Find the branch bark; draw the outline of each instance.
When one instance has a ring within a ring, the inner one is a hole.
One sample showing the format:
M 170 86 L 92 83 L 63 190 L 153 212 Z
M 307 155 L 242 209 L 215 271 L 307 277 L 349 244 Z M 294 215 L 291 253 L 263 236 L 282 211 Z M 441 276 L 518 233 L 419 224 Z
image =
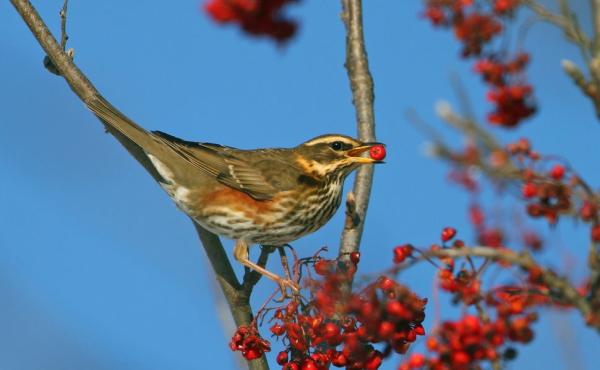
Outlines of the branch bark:
M 100 96 L 99 92 L 74 63 L 71 57 L 61 47 L 31 3 L 26 0 L 11 0 L 11 2 L 26 24 L 58 72 L 66 81 L 71 89 L 84 103 L 94 97 Z M 249 301 L 249 293 L 243 289 L 236 276 L 224 249 L 218 237 L 194 223 L 196 230 L 216 275 L 217 279 L 226 299 L 235 322 L 238 326 L 251 324 L 253 317 Z M 108 132 L 112 134 L 145 169 L 156 179 L 157 174 L 149 160 L 140 148 L 118 132 L 105 126 Z M 264 355 L 262 358 L 248 362 L 249 370 L 267 370 L 269 366 Z
M 366 142 L 375 141 L 375 129 L 373 80 L 369 68 L 363 31 L 362 12 L 362 0 L 342 0 L 343 13 L 342 18 L 346 27 L 346 60 L 345 65 L 349 79 L 356 113 L 358 136 L 359 140 Z M 341 243 L 339 251 L 340 256 L 353 252 L 358 251 L 369 201 L 374 169 L 373 166 L 362 166 L 357 172 L 353 190 L 347 201 L 347 213 L 345 225 L 341 237 Z

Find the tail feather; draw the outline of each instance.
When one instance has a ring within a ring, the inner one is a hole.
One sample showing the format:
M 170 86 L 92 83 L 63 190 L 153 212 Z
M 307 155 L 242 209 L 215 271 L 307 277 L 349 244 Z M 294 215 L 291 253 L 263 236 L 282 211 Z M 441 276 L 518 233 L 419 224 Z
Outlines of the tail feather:
M 87 107 L 105 124 L 107 131 L 113 135 L 124 147 L 148 172 L 156 181 L 161 182 L 165 181 L 152 162 L 148 155 L 161 149 L 161 144 L 154 140 L 153 134 L 148 132 L 124 115 L 101 96 L 94 96 L 86 101 Z
M 86 103 L 87 107 L 101 120 L 110 128 L 114 129 L 147 152 L 148 146 L 156 143 L 156 141 L 152 139 L 152 135 L 147 131 L 127 117 L 102 97 L 97 95 L 87 100 Z

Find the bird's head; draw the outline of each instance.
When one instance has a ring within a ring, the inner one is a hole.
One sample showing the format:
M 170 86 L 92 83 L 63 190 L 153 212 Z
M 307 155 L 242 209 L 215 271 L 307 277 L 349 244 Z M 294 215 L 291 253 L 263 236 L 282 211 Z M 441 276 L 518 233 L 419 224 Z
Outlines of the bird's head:
M 367 153 L 373 146 L 382 146 L 383 144 L 376 142 L 372 142 L 364 143 L 348 136 L 336 134 L 329 134 L 316 137 L 303 143 L 294 149 L 297 154 L 296 159 L 299 165 L 309 174 L 313 177 L 322 178 L 334 178 L 338 177 L 343 178 L 359 166 L 366 164 L 383 163 L 383 161 L 371 158 Z

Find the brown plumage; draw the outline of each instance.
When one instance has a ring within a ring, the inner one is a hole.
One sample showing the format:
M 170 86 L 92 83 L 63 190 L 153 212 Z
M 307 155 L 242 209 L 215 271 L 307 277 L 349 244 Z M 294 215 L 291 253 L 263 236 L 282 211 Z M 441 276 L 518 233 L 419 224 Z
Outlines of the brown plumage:
M 280 148 L 245 150 L 214 144 L 186 141 L 158 131 L 148 132 L 126 117 L 101 97 L 95 96 L 85 103 L 109 128 L 141 148 L 151 163 L 150 169 L 163 188 L 181 209 L 207 230 L 236 240 L 234 255 L 239 262 L 278 282 L 282 286 L 296 286 L 248 260 L 248 246 L 255 243 L 272 246 L 282 246 L 323 226 L 333 215 L 340 205 L 343 183 L 346 176 L 360 165 L 379 162 L 360 155 L 378 143 L 363 143 L 345 135 L 321 135 L 293 148 Z

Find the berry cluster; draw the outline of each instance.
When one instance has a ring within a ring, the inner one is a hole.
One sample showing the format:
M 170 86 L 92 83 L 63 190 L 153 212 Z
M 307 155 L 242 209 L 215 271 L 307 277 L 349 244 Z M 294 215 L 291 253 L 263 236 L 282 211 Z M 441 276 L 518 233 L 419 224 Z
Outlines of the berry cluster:
M 444 267 L 439 268 L 438 273 L 439 285 L 442 290 L 453 293 L 455 302 L 461 301 L 468 305 L 478 302 L 481 298 L 480 293 L 480 281 L 475 271 L 470 271 L 464 268 L 462 268 L 455 272 L 455 264 L 454 259 L 448 258 L 444 258 L 440 261 L 444 263 Z M 444 243 L 448 242 L 454 238 L 456 234 L 456 228 L 447 227 L 442 230 L 441 238 Z M 456 248 L 460 248 L 464 247 L 464 241 L 457 239 L 452 242 L 452 247 Z M 435 244 L 430 247 L 433 251 L 443 248 L 438 245 Z
M 523 120 L 535 113 L 536 109 L 531 101 L 531 97 L 533 89 L 529 84 L 519 84 L 495 87 L 488 92 L 488 100 L 496 105 L 495 110 L 488 114 L 488 121 L 493 124 L 508 127 L 514 127 Z
M 480 280 L 482 268 L 476 268 L 473 261 L 468 257 L 469 264 L 455 271 L 456 262 L 454 258 L 440 256 L 439 261 L 444 264 L 438 267 L 438 275 L 441 288 L 453 294 L 453 302 L 477 308 L 478 316 L 466 314 L 458 320 L 444 322 L 433 330 L 426 343 L 429 354 L 413 353 L 400 365 L 399 370 L 405 370 L 426 368 L 431 369 L 463 369 L 482 368 L 484 362 L 496 363 L 514 358 L 517 353 L 512 347 L 508 347 L 508 343 L 529 343 L 534 336 L 531 326 L 537 319 L 537 314 L 532 310 L 540 306 L 567 307 L 562 302 L 554 300 L 552 291 L 544 279 L 541 268 L 533 268 L 527 271 L 527 278 L 524 283 L 516 285 L 502 285 L 490 288 L 486 292 Z M 436 251 L 451 248 L 460 249 L 465 247 L 463 241 L 455 238 L 457 234 L 455 228 L 445 227 L 440 235 L 445 246 L 431 245 L 429 252 L 418 252 L 422 254 L 436 255 Z M 405 245 L 396 248 L 394 252 L 402 264 L 405 253 L 411 255 L 416 251 L 413 246 Z M 477 209 L 474 216 L 476 224 L 482 223 L 482 217 Z
M 463 44 L 462 57 L 475 57 L 479 58 L 475 65 L 475 71 L 481 75 L 490 88 L 487 98 L 495 107 L 493 111 L 488 114 L 488 122 L 505 127 L 514 127 L 537 111 L 532 100 L 533 88 L 523 81 L 523 70 L 527 64 L 529 58 L 527 54 L 521 53 L 511 60 L 506 58 L 504 54 L 486 50 L 486 46 L 503 31 L 502 24 L 502 19 L 511 16 L 519 4 L 518 0 L 497 0 L 492 2 L 488 11 L 483 10 L 483 4 L 477 4 L 472 0 L 427 0 L 426 5 L 425 16 L 436 26 L 452 28 L 456 37 Z
M 463 49 L 462 53 L 464 57 L 475 55 L 480 55 L 485 44 L 489 42 L 502 31 L 502 25 L 492 15 L 482 14 L 477 12 L 473 12 L 466 15 L 461 13 L 455 17 L 454 32 L 457 39 L 463 43 Z
M 524 199 L 528 202 L 526 206 L 527 213 L 532 217 L 536 218 L 545 217 L 550 224 L 555 224 L 561 215 L 575 213 L 582 221 L 591 224 L 591 240 L 596 243 L 600 242 L 600 227 L 599 200 L 579 176 L 562 163 L 555 163 L 549 169 L 545 165 L 550 159 L 533 150 L 529 141 L 525 139 L 519 139 L 518 141 L 507 146 L 506 151 L 522 169 L 521 174 L 522 180 L 521 193 Z
M 379 368 L 384 358 L 394 353 L 405 353 L 418 336 L 425 334 L 422 322 L 425 316 L 424 311 L 427 300 L 420 298 L 390 277 L 382 276 L 358 291 L 351 291 L 348 285 L 353 280 L 359 258 L 356 253 L 350 262 L 317 258 L 313 265 L 314 272 L 321 278 L 308 280 L 307 285 L 310 292 L 310 300 L 295 297 L 285 305 L 271 310 L 273 314 L 270 332 L 282 342 L 286 348 L 277 355 L 276 361 L 285 370 L 314 370 L 328 369 L 332 366 L 355 370 L 362 369 L 373 370 Z M 267 341 L 258 336 L 255 330 L 244 327 L 238 329 L 232 340 L 231 349 L 241 351 L 250 360 L 270 349 Z M 409 256 L 413 247 L 405 246 L 397 248 L 395 255 Z
M 428 337 L 426 344 L 428 350 L 433 353 L 428 357 L 418 353 L 412 354 L 407 361 L 400 365 L 399 370 L 406 370 L 425 367 L 432 369 L 450 369 L 463 370 L 475 368 L 480 368 L 478 364 L 485 361 L 495 362 L 503 358 L 507 360 L 516 357 L 516 351 L 512 348 L 501 349 L 507 340 L 526 343 L 531 340 L 533 335 L 529 326 L 536 316 L 532 314 L 520 318 L 508 323 L 504 320 L 498 319 L 492 322 L 484 320 L 477 316 L 467 315 L 456 321 L 445 321 L 434 332 L 435 336 Z
M 204 6 L 204 10 L 212 19 L 221 24 L 230 23 L 234 23 L 239 25 L 243 31 L 251 35 L 260 36 L 266 36 L 271 38 L 278 42 L 284 42 L 290 39 L 295 33 L 298 25 L 293 21 L 284 17 L 282 13 L 285 6 L 298 0 L 209 0 Z
M 232 338 L 229 345 L 232 351 L 240 351 L 247 360 L 253 360 L 259 358 L 266 352 L 270 352 L 270 343 L 262 338 L 261 338 L 255 325 L 248 326 L 242 326 L 237 329 Z
M 473 55 L 480 55 L 485 44 L 489 42 L 502 31 L 502 25 L 497 17 L 506 14 L 501 12 L 491 13 L 486 13 L 473 10 L 474 0 L 427 0 L 424 16 L 430 20 L 434 25 L 453 29 L 456 37 L 463 43 L 462 56 L 467 57 Z

